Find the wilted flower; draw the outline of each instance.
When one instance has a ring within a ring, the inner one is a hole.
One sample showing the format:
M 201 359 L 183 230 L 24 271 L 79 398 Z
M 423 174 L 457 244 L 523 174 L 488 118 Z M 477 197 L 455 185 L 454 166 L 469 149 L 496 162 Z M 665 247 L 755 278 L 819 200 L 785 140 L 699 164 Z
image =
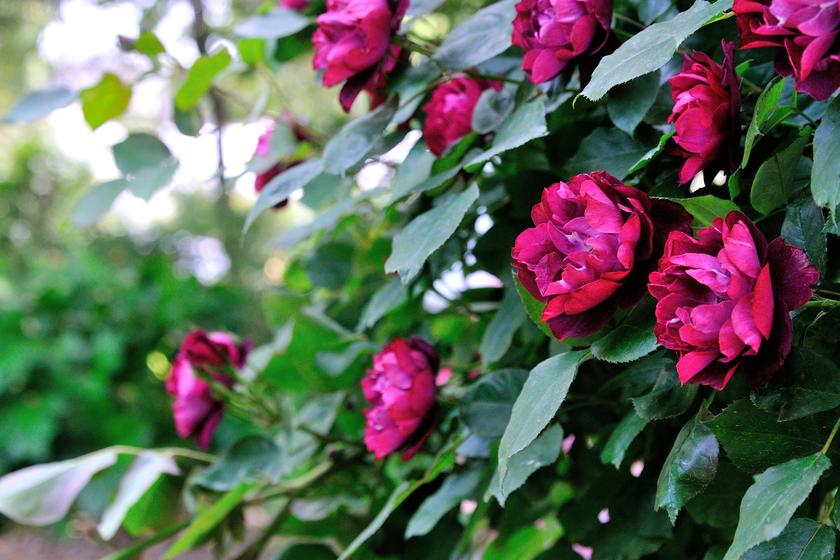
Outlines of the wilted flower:
M 174 398 L 172 405 L 174 420 L 178 434 L 183 438 L 195 436 L 200 447 L 207 448 L 214 432 L 222 418 L 225 405 L 214 397 L 210 385 L 198 372 L 229 388 L 233 385 L 233 380 L 226 370 L 230 367 L 241 369 L 245 364 L 251 343 L 237 344 L 231 335 L 221 332 L 206 333 L 202 330 L 196 330 L 186 336 L 173 363 L 170 375 L 166 382 L 166 389 Z
M 772 47 L 784 49 L 776 58 L 776 70 L 784 76 L 793 75 L 797 90 L 808 93 L 817 100 L 827 100 L 840 86 L 840 7 L 837 1 L 791 0 L 735 0 L 733 8 L 740 33 L 741 49 Z
M 617 308 L 634 306 L 644 295 L 647 275 L 654 267 L 668 233 L 672 230 L 688 231 L 692 218 L 677 205 L 666 201 L 652 200 L 644 192 L 622 183 L 607 172 L 598 171 L 573 177 L 566 183 L 556 183 L 543 191 L 541 202 L 533 207 L 531 214 L 535 227 L 526 230 L 517 237 L 512 255 L 520 282 L 537 299 L 545 303 L 542 318 L 559 340 L 591 335 L 605 326 Z
M 520 0 L 516 7 L 512 43 L 524 49 L 523 69 L 534 83 L 541 83 L 550 80 L 560 74 L 571 61 L 586 54 L 597 53 L 604 45 L 608 37 L 612 12 L 612 0 Z
M 781 366 L 791 349 L 792 325 L 789 311 L 803 306 L 811 297 L 811 288 L 820 276 L 803 251 L 778 237 L 768 245 L 764 236 L 747 217 L 738 212 L 731 212 L 724 218 L 716 218 L 711 226 L 700 230 L 695 238 L 683 232 L 671 232 L 658 270 L 650 275 L 649 291 L 657 300 L 655 334 L 662 345 L 679 353 L 677 369 L 681 382 L 709 385 L 718 390 L 723 389 L 737 371 L 746 376 L 752 387 L 757 388 L 768 380 Z
M 719 65 L 704 53 L 698 52 L 686 57 L 681 72 L 670 78 L 674 108 L 667 122 L 674 122 L 676 131 L 673 139 L 677 146 L 676 153 L 686 159 L 679 173 L 680 184 L 691 182 L 692 193 L 707 184 L 703 173 L 709 173 L 710 181 L 721 186 L 727 175 L 737 167 L 736 154 L 740 137 L 740 124 L 738 118 L 741 102 L 738 79 L 733 66 L 734 43 L 722 41 L 724 56 L 723 65 Z
M 474 109 L 483 91 L 491 87 L 497 90 L 501 90 L 501 84 L 459 75 L 444 83 L 437 86 L 433 92 L 429 101 L 423 108 L 426 115 L 423 132 L 426 143 L 432 153 L 438 156 L 442 155 L 447 148 L 472 131 L 472 120 Z
M 406 340 L 397 338 L 390 343 L 374 357 L 373 365 L 361 382 L 364 395 L 373 407 L 365 409 L 366 425 L 364 440 L 367 447 L 378 460 L 404 446 L 408 446 L 402 457 L 407 460 L 417 452 L 430 434 L 431 415 L 436 402 L 436 389 L 435 378 L 439 363 L 438 355 L 428 343 L 417 337 Z
M 323 84 L 329 87 L 345 82 L 339 97 L 343 110 L 349 111 L 358 94 L 364 90 L 376 98 L 379 89 L 385 86 L 387 74 L 395 68 L 401 49 L 390 42 L 396 33 L 409 4 L 409 0 L 328 0 L 326 12 L 317 18 L 318 28 L 313 37 L 315 52 L 313 63 L 314 69 L 324 69 Z

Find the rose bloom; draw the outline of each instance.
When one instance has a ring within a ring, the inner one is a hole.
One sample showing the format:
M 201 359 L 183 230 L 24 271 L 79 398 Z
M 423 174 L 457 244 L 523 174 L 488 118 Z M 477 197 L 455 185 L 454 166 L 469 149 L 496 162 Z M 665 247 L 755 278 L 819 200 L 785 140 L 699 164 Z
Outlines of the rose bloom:
M 395 67 L 401 51 L 399 47 L 390 44 L 391 39 L 396 33 L 409 4 L 409 0 L 327 0 L 327 12 L 316 18 L 318 28 L 313 37 L 315 52 L 312 66 L 317 70 L 324 69 L 323 84 L 328 88 L 344 82 L 339 98 L 342 107 L 347 113 L 361 90 L 368 91 L 376 101 L 380 89 L 386 85 L 386 77 Z
M 408 460 L 416 453 L 431 433 L 431 417 L 436 401 L 436 389 L 435 378 L 439 364 L 438 355 L 430 345 L 417 337 L 406 340 L 398 338 L 389 343 L 383 350 L 374 357 L 373 365 L 361 382 L 363 393 L 372 406 L 364 411 L 366 422 L 364 442 L 378 460 L 406 445 L 407 449 L 402 456 L 403 460 Z
M 776 56 L 776 68 L 779 73 L 786 76 L 793 75 L 797 90 L 808 93 L 815 99 L 822 100 L 828 99 L 840 86 L 840 7 L 837 1 L 791 0 L 735 0 L 733 7 L 740 34 L 740 49 L 771 47 L 785 49 Z
M 722 45 L 724 54 L 724 65 L 719 65 L 704 53 L 698 52 L 686 57 L 681 72 L 669 79 L 675 107 L 667 122 L 674 122 L 676 132 L 673 139 L 677 146 L 675 153 L 686 159 L 679 173 L 679 182 L 683 184 L 691 181 L 691 193 L 707 185 L 703 174 L 708 172 L 714 185 L 723 186 L 727 174 L 732 172 L 737 165 L 737 153 L 740 136 L 740 123 L 738 117 L 741 102 L 738 79 L 733 66 L 734 43 L 723 41 Z
M 256 174 L 254 187 L 258 194 L 277 176 L 302 162 L 298 160 L 286 162 L 279 161 L 271 165 L 271 166 Z M 266 129 L 259 139 L 253 156 L 265 158 L 271 154 L 271 144 L 275 130 L 275 124 L 272 122 L 267 125 Z M 297 141 L 300 142 L 309 141 L 311 138 L 310 133 L 298 122 L 290 115 L 284 115 L 283 120 L 292 127 L 292 131 Z M 288 200 L 282 200 L 273 207 L 279 209 L 284 207 L 288 204 Z
M 225 404 L 214 397 L 210 385 L 195 371 L 198 370 L 227 387 L 233 386 L 233 379 L 224 371 L 229 367 L 240 369 L 244 366 L 251 346 L 249 342 L 238 345 L 231 335 L 221 332 L 206 333 L 202 330 L 196 330 L 186 336 L 172 365 L 170 375 L 166 382 L 166 389 L 174 398 L 172 406 L 176 430 L 180 436 L 185 438 L 195 436 L 199 447 L 208 448 L 214 432 L 222 418 Z
M 424 105 L 423 109 L 426 115 L 423 131 L 423 135 L 431 152 L 437 156 L 442 155 L 447 148 L 472 131 L 472 118 L 475 107 L 483 91 L 491 87 L 497 91 L 501 89 L 501 84 L 459 75 L 435 88 L 428 103 Z
M 308 8 L 311 0 L 280 0 L 279 5 L 280 7 L 294 10 L 298 11 L 302 11 Z
M 820 276 L 803 251 L 778 238 L 769 243 L 751 221 L 740 212 L 731 212 L 724 218 L 716 218 L 711 226 L 700 230 L 695 238 L 683 232 L 671 233 L 657 271 L 650 274 L 649 292 L 657 299 L 655 334 L 662 345 L 679 353 L 677 369 L 681 382 L 709 385 L 718 390 L 723 389 L 737 370 L 741 372 L 755 389 L 770 379 L 783 363 L 791 348 L 792 324 L 789 312 L 804 305 L 811 297 L 811 288 Z
M 646 193 L 622 183 L 607 172 L 597 171 L 572 177 L 569 181 L 554 184 L 543 191 L 541 202 L 535 205 L 531 212 L 535 227 L 526 230 L 517 237 L 512 253 L 519 280 L 532 296 L 546 304 L 541 317 L 558 339 L 589 336 L 604 327 L 617 309 L 634 306 L 644 295 L 647 275 L 654 267 L 670 230 L 689 231 L 691 217 L 678 205 L 665 201 L 651 200 Z
M 597 53 L 604 45 L 608 37 L 612 12 L 612 0 L 520 0 L 516 7 L 517 14 L 513 24 L 512 43 L 524 49 L 523 69 L 534 83 L 546 82 L 559 75 L 571 61 L 583 55 Z

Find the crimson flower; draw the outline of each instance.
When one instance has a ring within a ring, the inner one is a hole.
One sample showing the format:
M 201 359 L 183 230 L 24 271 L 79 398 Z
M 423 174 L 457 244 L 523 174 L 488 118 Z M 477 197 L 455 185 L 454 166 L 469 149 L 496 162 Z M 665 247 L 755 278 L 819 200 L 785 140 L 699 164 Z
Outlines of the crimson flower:
M 724 389 L 736 372 L 741 372 L 755 389 L 770 379 L 781 366 L 791 349 L 792 324 L 789 312 L 804 305 L 810 298 L 819 274 L 802 250 L 787 243 L 780 236 L 768 244 L 764 236 L 747 217 L 739 212 L 731 212 L 724 218 L 716 218 L 711 226 L 697 231 L 697 239 L 684 232 L 671 232 L 657 271 L 650 274 L 649 291 L 657 299 L 655 335 L 662 345 L 679 353 L 677 369 L 681 383 L 707 384 L 718 390 Z

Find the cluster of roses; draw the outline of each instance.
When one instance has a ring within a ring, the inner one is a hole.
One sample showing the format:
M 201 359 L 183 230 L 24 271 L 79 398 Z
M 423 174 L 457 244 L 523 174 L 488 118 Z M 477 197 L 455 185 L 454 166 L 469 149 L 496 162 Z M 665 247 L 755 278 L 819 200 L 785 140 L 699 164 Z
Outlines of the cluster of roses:
M 654 199 L 605 172 L 592 172 L 549 186 L 531 212 L 535 226 L 519 234 L 511 254 L 521 283 L 544 307 L 541 318 L 559 340 L 591 336 L 606 326 L 618 309 L 635 307 L 648 292 L 657 300 L 655 334 L 661 345 L 678 353 L 677 372 L 682 383 L 706 384 L 720 391 L 739 370 L 756 389 L 777 372 L 792 348 L 791 311 L 806 304 L 820 275 L 803 251 L 778 237 L 769 243 L 747 216 L 734 211 L 691 236 L 691 217 L 678 204 Z M 710 183 L 721 186 L 736 165 L 741 126 L 739 82 L 733 63 L 734 44 L 723 41 L 723 64 L 702 53 L 687 56 L 681 72 L 670 78 L 674 107 L 669 119 L 675 126 L 673 153 L 685 159 L 679 174 L 680 184 L 690 182 L 692 192 Z M 339 101 L 347 112 L 360 92 L 367 91 L 376 105 L 389 76 L 403 57 L 402 49 L 392 43 L 409 4 L 408 0 L 327 0 L 327 11 L 316 19 L 314 68 L 323 70 L 324 86 L 343 84 Z M 793 75 L 797 89 L 826 100 L 840 85 L 840 15 L 837 2 L 814 3 L 797 0 L 735 0 L 734 10 L 743 48 L 774 47 L 782 49 L 775 65 L 782 75 Z M 405 447 L 404 459 L 414 454 L 429 435 L 436 403 L 438 355 L 427 342 L 416 338 L 393 340 L 378 354 L 361 385 L 367 399 L 365 443 L 378 459 Z M 612 0 L 519 0 L 512 42 L 524 50 L 522 68 L 535 84 L 554 79 L 577 59 L 582 77 L 608 48 Z M 229 388 L 235 383 L 229 368 L 242 369 L 249 345 L 237 345 L 228 334 L 197 331 L 187 336 L 173 365 L 167 388 L 175 397 L 173 407 L 178 434 L 197 437 L 199 445 L 206 446 L 221 417 L 224 406 L 213 393 L 210 380 Z M 425 107 L 424 138 L 431 152 L 438 155 L 471 131 L 472 114 L 482 92 L 501 84 L 464 74 L 437 85 Z M 256 179 L 258 190 L 294 162 L 270 168 Z M 258 154 L 266 156 L 272 135 L 269 130 L 259 143 Z M 282 0 L 285 7 L 303 10 L 309 2 Z
M 541 201 L 531 209 L 535 226 L 520 233 L 511 254 L 521 283 L 536 298 L 546 304 L 541 317 L 560 341 L 590 336 L 605 327 L 618 308 L 635 307 L 648 291 L 657 300 L 655 334 L 660 344 L 678 353 L 677 371 L 681 382 L 709 385 L 720 391 L 739 370 L 756 389 L 778 371 L 791 349 L 792 335 L 791 311 L 806 304 L 820 275 L 803 251 L 778 237 L 769 243 L 747 216 L 734 211 L 691 236 L 691 217 L 675 203 L 658 200 L 602 171 L 578 175 L 544 190 Z M 360 385 L 371 407 L 366 409 L 365 445 L 379 459 L 403 447 L 405 460 L 417 451 L 431 432 L 436 402 L 439 356 L 427 342 L 415 338 L 393 340 L 377 355 Z M 183 437 L 196 436 L 199 446 L 206 447 L 223 414 L 224 404 L 212 390 L 211 380 L 229 388 L 235 383 L 231 370 L 244 367 L 250 343 L 238 345 L 229 334 L 196 331 L 187 335 L 173 364 L 166 388 L 174 396 L 173 409 L 177 432 Z

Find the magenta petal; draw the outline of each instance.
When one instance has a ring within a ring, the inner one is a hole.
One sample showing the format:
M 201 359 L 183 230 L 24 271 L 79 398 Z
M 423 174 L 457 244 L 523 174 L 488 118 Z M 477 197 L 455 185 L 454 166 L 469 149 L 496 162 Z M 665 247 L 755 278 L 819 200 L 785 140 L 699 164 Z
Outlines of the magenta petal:
M 776 238 L 768 245 L 768 261 L 777 295 L 782 301 L 788 310 L 797 309 L 806 303 L 812 296 L 812 287 L 819 279 L 819 270 L 809 262 L 807 255 L 800 249 L 787 243 L 781 238 Z

